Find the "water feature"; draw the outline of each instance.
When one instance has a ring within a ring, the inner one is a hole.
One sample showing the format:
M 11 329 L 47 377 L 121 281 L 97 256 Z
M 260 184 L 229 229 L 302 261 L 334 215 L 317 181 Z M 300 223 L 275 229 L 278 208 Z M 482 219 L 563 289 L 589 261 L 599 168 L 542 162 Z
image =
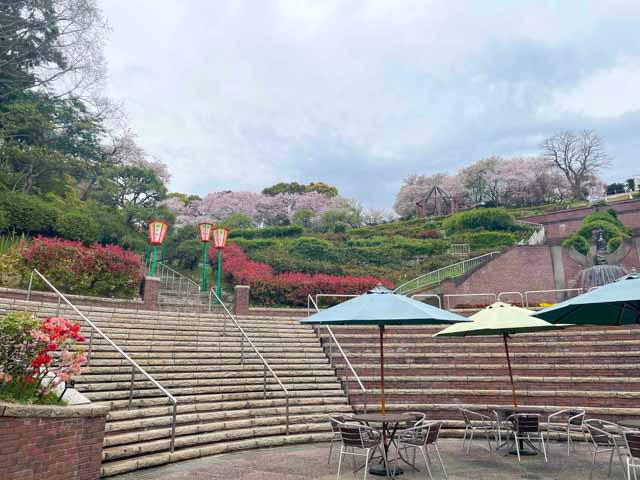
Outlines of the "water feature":
M 626 270 L 620 266 L 616 265 L 605 265 L 597 265 L 585 269 L 580 272 L 579 282 L 581 287 L 586 291 L 593 287 L 596 287 L 608 284 L 627 274 Z

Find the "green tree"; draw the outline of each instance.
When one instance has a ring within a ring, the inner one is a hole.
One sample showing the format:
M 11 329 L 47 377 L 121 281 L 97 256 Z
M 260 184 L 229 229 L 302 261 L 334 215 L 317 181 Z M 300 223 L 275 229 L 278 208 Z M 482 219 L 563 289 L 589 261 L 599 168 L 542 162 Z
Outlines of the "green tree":
M 231 230 L 235 230 L 242 229 L 252 228 L 255 226 L 252 219 L 248 216 L 239 212 L 234 212 L 225 218 L 223 222 L 221 222 L 222 226 L 223 226 Z
M 293 213 L 291 223 L 293 225 L 301 227 L 307 229 L 312 227 L 314 218 L 316 217 L 316 213 L 310 209 L 306 209 L 302 208 L 297 210 Z
M 274 196 L 281 194 L 300 194 L 305 192 L 306 188 L 305 186 L 296 182 L 287 183 L 285 182 L 281 182 L 268 187 L 263 189 L 262 192 L 263 195 Z
M 338 195 L 338 191 L 337 187 L 329 185 L 323 182 L 312 182 L 305 186 L 305 192 L 315 192 L 319 193 L 328 197 L 334 197 Z

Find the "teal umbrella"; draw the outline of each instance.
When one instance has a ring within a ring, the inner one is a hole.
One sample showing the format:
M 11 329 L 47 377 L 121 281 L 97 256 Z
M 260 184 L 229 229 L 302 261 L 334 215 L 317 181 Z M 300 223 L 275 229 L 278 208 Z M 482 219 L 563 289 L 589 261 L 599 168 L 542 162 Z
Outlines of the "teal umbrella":
M 534 316 L 554 324 L 560 323 L 578 325 L 591 325 L 610 326 L 640 323 L 640 274 L 634 273 L 625 276 L 612 283 L 608 284 L 535 313 Z
M 380 284 L 366 293 L 299 321 L 304 324 L 325 325 L 378 325 L 380 333 L 380 361 L 381 383 L 381 399 L 382 415 L 385 411 L 384 394 L 384 329 L 386 325 L 407 325 L 442 324 L 462 322 L 469 322 L 467 318 L 412 299 L 403 295 L 394 293 Z

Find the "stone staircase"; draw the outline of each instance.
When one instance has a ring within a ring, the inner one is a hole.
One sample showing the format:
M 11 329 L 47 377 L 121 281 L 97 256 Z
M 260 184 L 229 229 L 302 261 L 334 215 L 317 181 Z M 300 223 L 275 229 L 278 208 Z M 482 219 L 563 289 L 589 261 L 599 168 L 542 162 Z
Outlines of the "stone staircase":
M 129 399 L 132 373 L 132 367 L 98 335 L 94 336 L 90 365 L 76 381 L 76 388 L 93 401 L 110 404 L 111 409 L 107 421 L 103 457 L 102 475 L 106 477 L 142 468 L 198 457 L 244 449 L 328 440 L 331 436 L 326 418 L 327 414 L 352 411 L 312 327 L 300 325 L 293 318 L 250 317 L 237 320 L 289 392 L 289 431 L 287 435 L 287 400 L 283 390 L 273 377 L 265 373 L 264 365 L 229 320 L 225 321 L 221 312 L 206 314 L 138 311 L 96 307 L 81 307 L 81 311 L 177 399 L 175 450 L 170 452 L 172 407 L 165 395 L 141 374 L 136 373 L 131 403 Z M 68 309 L 51 304 L 0 298 L 0 311 L 29 310 L 41 317 L 59 315 L 79 320 L 78 315 Z
M 640 327 L 583 327 L 554 332 L 516 335 L 509 342 L 519 404 L 539 407 L 541 412 L 551 412 L 567 407 L 586 407 L 588 417 L 614 420 L 622 418 L 640 418 Z M 385 395 L 387 410 L 399 412 L 416 410 L 426 412 L 429 418 L 445 420 L 448 435 L 459 435 L 463 420 L 456 409 L 457 405 L 480 410 L 491 410 L 494 406 L 511 404 L 511 392 L 502 337 L 432 338 L 442 327 L 436 326 L 386 327 L 385 334 Z M 367 327 L 334 326 L 333 331 L 368 392 L 368 410 L 379 410 L 379 349 L 377 328 Z M 354 409 L 362 409 L 363 397 L 350 372 L 350 399 Z M 333 362 L 341 379 L 347 374 L 343 357 L 333 348 Z M 326 351 L 329 355 L 329 337 L 324 328 L 319 331 Z

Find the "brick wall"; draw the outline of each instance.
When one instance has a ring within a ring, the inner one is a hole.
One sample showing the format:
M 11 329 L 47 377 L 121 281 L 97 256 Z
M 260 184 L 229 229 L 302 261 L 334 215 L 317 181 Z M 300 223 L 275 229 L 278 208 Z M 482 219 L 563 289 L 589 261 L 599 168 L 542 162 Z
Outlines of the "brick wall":
M 581 207 L 572 209 L 564 210 L 528 217 L 521 219 L 531 222 L 544 224 L 547 238 L 551 241 L 566 238 L 579 229 L 582 224 L 583 218 L 595 210 L 589 207 Z M 630 227 L 634 230 L 640 229 L 640 200 L 629 200 L 627 201 L 614 203 L 605 207 L 599 207 L 600 211 L 612 208 L 617 212 L 620 220 L 626 225 Z
M 554 275 L 550 248 L 546 246 L 518 246 L 511 249 L 473 272 L 469 275 L 460 279 L 449 280 L 441 283 L 442 294 L 499 293 L 509 291 L 542 290 L 555 289 Z M 472 297 L 449 297 L 449 303 L 452 308 L 475 304 L 488 303 L 488 298 Z M 545 300 L 541 295 L 540 301 Z M 534 299 L 538 302 L 538 296 Z
M 0 479 L 5 480 L 28 480 L 35 479 L 58 480 L 95 480 L 99 478 L 107 407 L 62 407 L 22 406 L 0 403 Z
M 65 295 L 75 306 L 92 306 L 110 308 L 135 309 L 144 309 L 145 305 L 143 301 L 139 300 L 114 299 L 110 298 L 93 297 L 65 294 Z M 23 300 L 27 300 L 27 291 L 25 290 L 4 288 L 0 287 L 0 298 Z M 53 303 L 57 303 L 58 298 L 56 294 L 48 292 L 41 292 L 31 291 L 30 300 L 38 302 Z

